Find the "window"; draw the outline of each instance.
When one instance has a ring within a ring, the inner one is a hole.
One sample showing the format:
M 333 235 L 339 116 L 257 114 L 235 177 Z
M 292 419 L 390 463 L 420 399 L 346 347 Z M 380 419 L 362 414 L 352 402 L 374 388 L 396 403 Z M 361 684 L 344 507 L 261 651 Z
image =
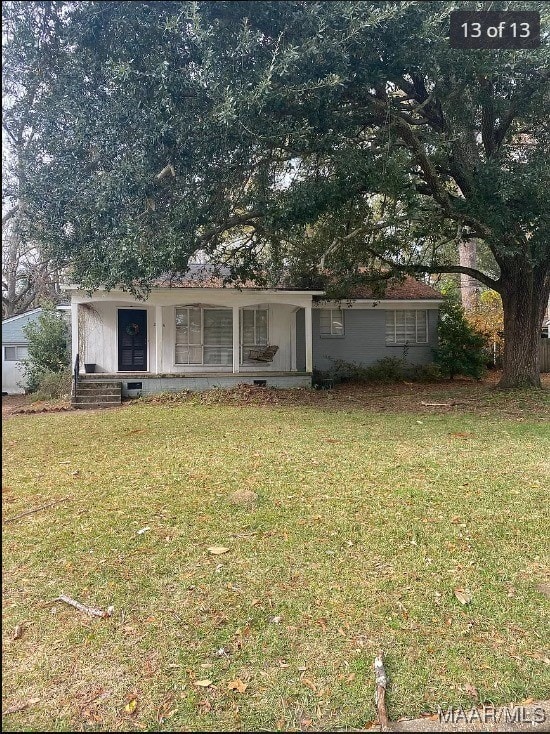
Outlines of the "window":
M 386 311 L 386 344 L 424 344 L 428 342 L 427 333 L 427 310 L 396 310 L 394 311 Z
M 248 350 L 268 345 L 268 309 L 256 308 L 254 309 L 241 309 L 241 362 L 247 359 Z
M 175 360 L 176 364 L 192 364 L 221 365 L 228 366 L 232 365 L 232 309 L 201 308 L 197 307 L 182 307 L 176 309 L 176 337 Z
M 343 311 L 340 309 L 320 309 L 320 336 L 344 336 L 344 326 Z
M 4 361 L 10 361 L 17 362 L 27 358 L 28 354 L 28 346 L 4 346 Z

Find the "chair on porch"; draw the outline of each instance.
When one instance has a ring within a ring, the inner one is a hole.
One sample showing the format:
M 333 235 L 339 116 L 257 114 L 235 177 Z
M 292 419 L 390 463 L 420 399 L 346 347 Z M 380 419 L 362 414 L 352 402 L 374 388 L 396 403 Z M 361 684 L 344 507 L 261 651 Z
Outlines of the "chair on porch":
M 264 362 L 272 362 L 275 355 L 278 351 L 279 347 L 275 345 L 268 345 L 261 348 L 249 350 L 248 355 L 248 359 L 255 361 Z

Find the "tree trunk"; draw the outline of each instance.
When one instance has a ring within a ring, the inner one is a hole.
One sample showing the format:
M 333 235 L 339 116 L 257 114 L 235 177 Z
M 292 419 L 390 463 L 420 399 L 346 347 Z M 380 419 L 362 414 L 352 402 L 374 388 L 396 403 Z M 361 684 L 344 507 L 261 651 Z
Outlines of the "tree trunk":
M 542 324 L 550 293 L 550 275 L 546 269 L 534 270 L 523 264 L 502 269 L 501 274 L 502 287 L 501 292 L 504 317 L 504 339 L 503 372 L 499 387 L 507 388 L 526 387 L 541 387 L 539 354 Z
M 479 283 L 469 275 L 460 274 L 460 289 L 462 305 L 466 311 L 470 311 L 474 310 L 478 303 Z M 459 260 L 459 264 L 464 267 L 475 269 L 477 266 L 477 244 L 475 240 L 460 242 L 458 248 Z

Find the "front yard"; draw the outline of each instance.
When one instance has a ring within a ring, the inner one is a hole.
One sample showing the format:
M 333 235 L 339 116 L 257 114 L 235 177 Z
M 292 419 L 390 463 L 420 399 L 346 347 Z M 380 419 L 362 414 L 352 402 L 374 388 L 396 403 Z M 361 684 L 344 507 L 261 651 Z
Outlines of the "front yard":
M 12 417 L 4 423 L 4 478 L 3 711 L 29 705 L 4 717 L 4 730 L 203 730 L 330 729 L 363 726 L 374 719 L 372 662 L 377 651 L 384 648 L 391 686 L 388 697 L 390 718 L 436 711 L 438 706 L 515 702 L 547 697 L 550 684 L 550 652 L 544 648 L 548 629 L 548 497 L 550 437 L 547 396 L 512 395 L 476 410 L 477 400 L 458 410 L 418 405 L 418 410 L 365 405 L 343 394 L 341 402 L 309 405 L 217 404 L 214 398 L 162 405 L 139 403 L 116 410 Z M 90 606 L 115 609 L 110 619 L 91 618 L 55 599 L 62 593 Z M 230 494 L 243 488 L 258 494 L 252 505 L 232 504 Z M 16 515 L 56 500 L 61 503 L 21 517 Z M 229 549 L 218 555 L 208 551 L 212 546 Z

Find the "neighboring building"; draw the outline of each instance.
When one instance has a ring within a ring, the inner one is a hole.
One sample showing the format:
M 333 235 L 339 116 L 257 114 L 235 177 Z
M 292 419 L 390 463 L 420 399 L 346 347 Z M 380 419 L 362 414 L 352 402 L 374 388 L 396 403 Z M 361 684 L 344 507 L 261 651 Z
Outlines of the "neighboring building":
M 321 291 L 288 288 L 226 287 L 203 266 L 193 266 L 185 276 L 157 282 L 146 301 L 139 301 L 123 290 L 97 291 L 91 296 L 75 287 L 66 288 L 71 295 L 73 364 L 78 353 L 82 372 L 94 370 L 88 381 L 116 379 L 124 396 L 165 391 L 194 390 L 245 383 L 283 387 L 310 386 L 313 370 L 329 370 L 333 358 L 367 365 L 388 356 L 405 357 L 412 364 L 425 364 L 433 360 L 432 349 L 436 346 L 438 311 L 443 298 L 436 290 L 411 278 L 388 289 L 384 299 L 376 299 L 365 289 L 356 290 L 349 301 L 328 302 Z
M 42 311 L 40 307 L 22 314 L 8 318 L 2 321 L 2 394 L 20 394 L 25 393 L 23 369 L 20 361 L 28 356 L 28 341 L 23 331 L 23 327 L 32 322 L 37 321 Z M 67 312 L 70 316 L 70 306 L 59 306 L 58 309 Z
M 24 379 L 21 361 L 26 358 L 28 354 L 27 339 L 22 330 L 24 326 L 38 319 L 42 309 L 37 308 L 22 314 L 5 319 L 2 323 L 2 394 L 15 394 L 24 393 Z

